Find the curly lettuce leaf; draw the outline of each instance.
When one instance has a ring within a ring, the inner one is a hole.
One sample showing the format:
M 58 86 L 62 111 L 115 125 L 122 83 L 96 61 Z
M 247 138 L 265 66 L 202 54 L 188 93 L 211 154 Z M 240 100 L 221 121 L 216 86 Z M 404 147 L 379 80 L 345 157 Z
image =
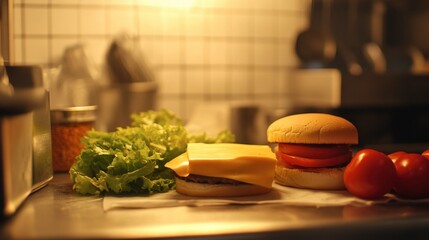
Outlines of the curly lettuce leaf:
M 131 126 L 124 128 L 119 128 L 113 132 L 105 132 L 90 130 L 82 140 L 84 147 L 69 171 L 74 190 L 82 194 L 91 194 L 98 195 L 106 192 L 118 194 L 125 193 L 136 193 L 149 194 L 157 192 L 165 192 L 173 188 L 175 184 L 174 175 L 171 170 L 164 167 L 166 163 L 186 151 L 187 142 L 201 142 L 210 143 L 234 141 L 234 135 L 228 131 L 221 132 L 216 137 L 208 137 L 205 133 L 189 136 L 182 121 L 173 114 L 165 110 L 159 111 L 149 111 L 131 115 L 132 121 Z
M 193 143 L 231 143 L 235 142 L 235 136 L 233 133 L 228 130 L 225 130 L 220 132 L 215 136 L 208 136 L 205 132 L 200 134 L 189 135 L 188 138 L 188 142 Z

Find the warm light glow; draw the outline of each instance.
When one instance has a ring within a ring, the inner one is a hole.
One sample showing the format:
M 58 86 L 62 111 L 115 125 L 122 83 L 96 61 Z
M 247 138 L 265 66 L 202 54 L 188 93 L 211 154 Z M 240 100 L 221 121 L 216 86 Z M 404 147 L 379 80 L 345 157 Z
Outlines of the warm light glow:
M 164 7 L 179 8 L 186 9 L 191 8 L 194 4 L 194 0 L 146 0 L 148 3 L 149 4 L 153 6 Z

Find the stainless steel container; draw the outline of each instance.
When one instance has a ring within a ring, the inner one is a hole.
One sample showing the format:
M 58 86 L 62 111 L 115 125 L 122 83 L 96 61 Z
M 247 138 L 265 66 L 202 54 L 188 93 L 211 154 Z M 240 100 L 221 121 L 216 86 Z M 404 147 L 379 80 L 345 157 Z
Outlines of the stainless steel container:
M 33 159 L 32 168 L 32 192 L 36 191 L 45 186 L 53 177 L 51 134 L 50 108 L 49 97 L 49 93 L 45 91 L 45 95 L 43 103 L 40 107 L 35 109 L 33 112 L 33 119 L 32 123 L 33 127 L 32 131 L 33 135 L 32 144 Z
M 237 105 L 231 106 L 231 131 L 235 134 L 237 143 L 258 144 L 266 144 L 266 131 L 267 125 L 266 112 L 264 108 L 255 104 L 241 104 Z
M 49 94 L 43 86 L 43 82 L 41 70 L 38 66 L 6 66 L 7 75 L 12 91 L 7 92 L 3 91 L 0 95 L 0 178 L 1 182 L 0 187 L 0 203 L 3 215 L 9 216 L 13 214 L 32 191 L 35 191 L 46 185 L 52 178 L 52 169 L 49 106 Z
M 96 125 L 97 130 L 106 131 L 114 131 L 119 127 L 125 127 L 131 124 L 131 113 L 137 113 L 149 110 L 154 110 L 156 107 L 158 86 L 155 82 L 147 82 L 119 83 L 101 89 L 99 93 L 98 114 Z
M 0 129 L 1 139 L 0 148 L 1 154 L 0 178 L 1 182 L 0 187 L 1 196 L 0 201 L 3 215 L 9 216 L 13 214 L 27 197 L 31 193 L 33 181 L 32 180 L 32 130 L 33 112 L 23 113 L 0 117 Z

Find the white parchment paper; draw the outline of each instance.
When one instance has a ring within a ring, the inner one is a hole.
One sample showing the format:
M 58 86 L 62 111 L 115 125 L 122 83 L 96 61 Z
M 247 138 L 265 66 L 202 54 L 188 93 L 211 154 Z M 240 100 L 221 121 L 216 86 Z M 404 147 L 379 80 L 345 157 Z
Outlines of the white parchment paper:
M 313 206 L 317 207 L 338 206 L 342 206 L 351 204 L 362 205 L 369 205 L 386 203 L 394 201 L 399 202 L 429 202 L 429 199 L 411 200 L 400 199 L 391 194 L 386 194 L 383 198 L 375 200 L 366 200 L 358 198 L 346 191 L 326 191 L 299 189 L 287 187 L 276 184 L 273 184 L 274 190 L 269 193 L 261 195 L 244 197 L 218 198 L 201 198 L 185 196 L 178 193 L 174 190 L 164 193 L 159 193 L 147 196 L 132 196 L 128 195 L 124 196 L 110 195 L 105 196 L 103 202 L 103 207 L 105 211 L 123 208 L 161 208 L 183 206 L 194 206 L 192 207 L 236 204 L 282 204 L 292 206 Z

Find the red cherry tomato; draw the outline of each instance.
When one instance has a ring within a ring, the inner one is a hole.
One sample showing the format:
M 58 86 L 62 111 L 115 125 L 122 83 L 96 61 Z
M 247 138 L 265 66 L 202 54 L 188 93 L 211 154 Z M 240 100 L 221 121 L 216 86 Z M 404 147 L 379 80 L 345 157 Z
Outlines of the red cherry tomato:
M 428 159 L 429 159 L 429 149 L 426 150 L 421 154 Z
M 351 159 L 351 152 L 338 156 L 328 158 L 318 159 L 307 158 L 303 157 L 291 156 L 292 155 L 285 154 L 279 151 L 276 151 L 276 156 L 280 163 L 281 163 L 285 166 L 291 166 L 289 165 L 300 167 L 309 168 L 313 168 L 330 167 L 343 165 Z
M 407 152 L 402 151 L 399 151 L 392 153 L 387 156 L 394 162 L 397 162 L 395 161 L 403 155 L 408 153 L 405 153 Z
M 293 144 L 279 143 L 278 146 L 279 151 L 288 155 L 301 157 L 318 159 L 323 158 L 329 158 L 334 157 L 348 153 L 350 149 L 349 145 L 341 144 L 343 145 L 325 144 Z
M 344 183 L 348 191 L 358 197 L 366 199 L 374 199 L 382 197 L 392 189 L 396 178 L 395 166 L 388 156 L 378 151 L 370 149 L 363 149 L 355 154 L 351 161 L 347 166 L 344 173 Z
M 402 155 L 396 160 L 395 165 L 398 177 L 396 183 L 395 181 L 394 189 L 397 195 L 406 198 L 410 198 L 415 199 L 420 198 L 429 197 L 429 161 L 424 157 L 420 154 L 411 153 Z

